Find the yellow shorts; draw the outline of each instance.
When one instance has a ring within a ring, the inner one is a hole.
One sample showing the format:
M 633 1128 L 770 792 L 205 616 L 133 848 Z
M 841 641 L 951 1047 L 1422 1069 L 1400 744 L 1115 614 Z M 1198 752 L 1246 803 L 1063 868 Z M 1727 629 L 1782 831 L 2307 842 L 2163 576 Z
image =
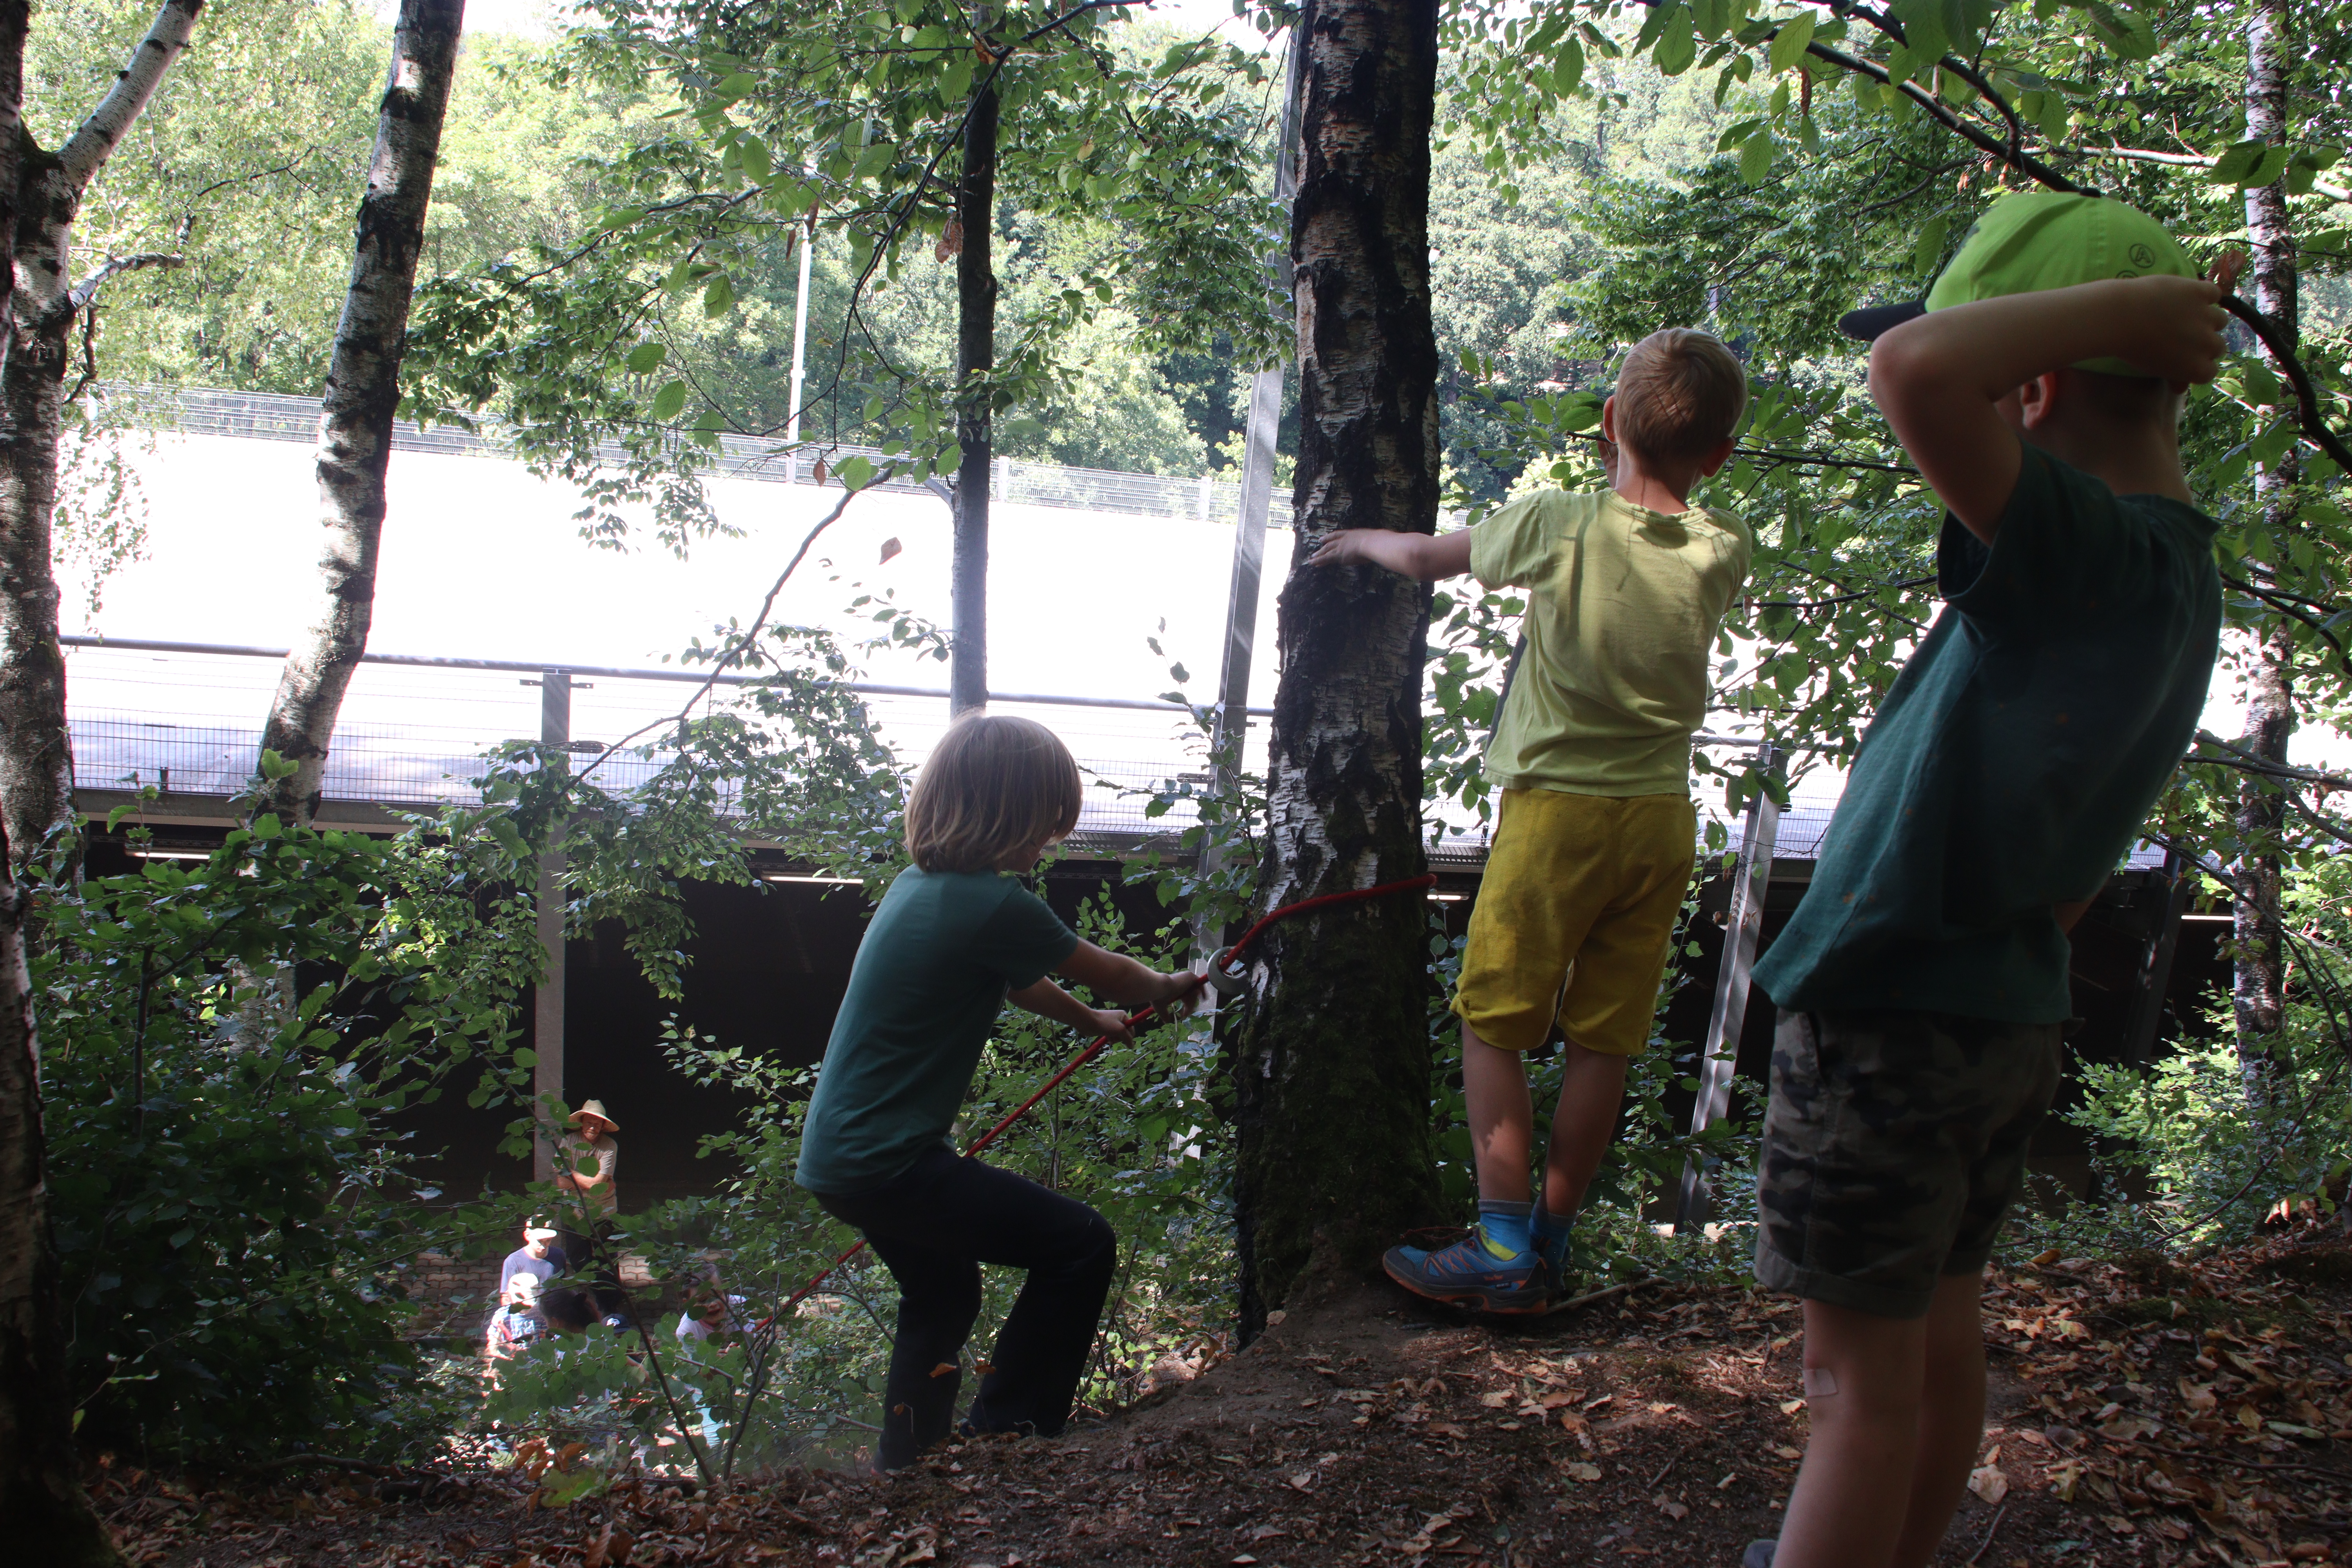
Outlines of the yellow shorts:
M 1600 1053 L 1632 1057 L 1644 1050 L 1675 925 L 1690 880 L 1696 855 L 1696 810 L 1688 795 L 1600 796 L 1538 789 L 1503 790 L 1498 826 L 1470 922 L 1466 952 L 1453 1008 L 1487 1045 L 1523 1052 L 1543 1044 L 1556 1018 L 1570 1043 Z

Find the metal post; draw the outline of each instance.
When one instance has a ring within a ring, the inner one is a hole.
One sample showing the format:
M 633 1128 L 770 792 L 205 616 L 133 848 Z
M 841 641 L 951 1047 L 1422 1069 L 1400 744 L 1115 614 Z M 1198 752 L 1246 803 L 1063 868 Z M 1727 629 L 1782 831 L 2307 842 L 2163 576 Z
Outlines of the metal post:
M 564 1092 L 565 985 L 564 902 L 561 885 L 565 868 L 562 821 L 553 825 L 539 861 L 535 895 L 536 929 L 543 955 L 543 976 L 534 991 L 534 1100 L 562 1100 Z M 571 738 L 571 676 L 568 670 L 546 669 L 541 675 L 541 743 L 552 748 L 567 748 Z M 552 1182 L 558 1130 L 550 1128 L 535 1143 L 534 1181 Z
M 1759 788 L 1746 814 L 1728 906 L 1717 984 L 1702 1058 L 1699 1090 L 1691 1114 L 1690 1131 L 1698 1134 L 1726 1112 L 1744 1022 L 1781 810 L 1767 790 Z M 1677 1201 L 1675 1228 L 1678 1235 L 1704 1222 L 1711 1199 L 1706 1173 L 1715 1161 L 1687 1160 Z M 1784 755 L 1778 747 L 1760 747 L 1755 767 L 1760 778 L 1769 780 L 1778 775 Z
M 2183 916 L 2194 889 L 2194 879 L 2177 852 L 2168 852 L 2163 867 L 2170 879 L 2158 921 L 2145 947 L 2132 1008 L 2125 1034 L 2122 1059 L 2126 1066 L 2144 1066 L 2150 1058 L 2160 1025 Z
M 805 356 L 813 249 L 815 237 L 815 221 L 812 215 L 799 238 L 798 278 L 786 437 L 788 447 L 794 447 L 788 458 L 792 481 L 797 482 L 801 472 L 801 458 L 796 447 L 799 441 L 805 383 Z
M 1255 373 L 1252 384 L 1222 664 L 1213 733 L 1212 794 L 1222 797 L 1232 789 L 1246 727 L 1249 689 L 1286 368 L 1280 362 Z M 1302 46 L 1294 29 L 1286 71 L 1286 100 L 1276 153 L 1273 193 L 1277 203 L 1287 203 L 1296 194 L 1295 146 L 1298 134 Z M 1284 297 L 1291 293 L 1287 238 L 1266 257 L 1272 280 Z M 1194 937 L 1197 956 L 1205 960 L 1222 945 L 1220 931 L 1201 929 Z M 1215 870 L 1219 858 L 1213 843 L 1203 846 L 1198 869 L 1203 879 Z M 1208 994 L 1203 1008 L 1214 1007 L 1213 994 Z

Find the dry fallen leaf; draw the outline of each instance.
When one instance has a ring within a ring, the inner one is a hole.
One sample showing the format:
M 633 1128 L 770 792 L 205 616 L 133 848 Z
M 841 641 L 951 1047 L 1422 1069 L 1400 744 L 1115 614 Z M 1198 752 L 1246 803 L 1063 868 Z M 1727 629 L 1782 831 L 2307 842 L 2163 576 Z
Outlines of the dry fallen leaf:
M 960 1370 L 957 1363 L 943 1362 L 936 1364 L 929 1375 L 934 1379 L 957 1373 Z
M 2010 1490 L 2009 1478 L 1996 1466 L 1989 1464 L 1972 1470 L 1969 1479 L 1969 1489 L 1990 1506 L 1999 1505 Z
M 1489 1408 L 1500 1408 L 1514 1403 L 1515 1395 L 1506 1391 L 1492 1391 L 1480 1395 L 1480 1403 Z
M 1589 1483 L 1600 1481 L 1602 1473 L 1597 1465 L 1588 1462 L 1576 1461 L 1564 1464 L 1559 1467 L 1562 1474 L 1573 1480 Z

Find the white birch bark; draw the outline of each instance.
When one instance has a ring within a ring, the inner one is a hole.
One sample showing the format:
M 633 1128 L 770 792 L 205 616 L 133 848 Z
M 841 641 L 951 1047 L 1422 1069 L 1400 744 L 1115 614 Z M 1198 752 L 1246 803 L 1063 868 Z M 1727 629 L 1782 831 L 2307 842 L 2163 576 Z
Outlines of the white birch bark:
M 12 873 L 7 833 L 15 818 L 0 810 L 0 1518 L 8 1521 L 9 1549 L 24 1560 L 79 1568 L 120 1568 L 121 1560 L 79 1484 L 58 1265 L 47 1205 L 47 1151 L 40 1088 L 40 1049 L 24 935 L 28 901 L 25 887 Z M 13 767 L 20 729 L 15 704 L 23 698 L 36 715 L 53 703 L 50 734 L 63 736 L 62 668 L 57 655 L 54 588 L 47 597 L 47 636 L 41 637 L 39 584 L 49 582 L 45 511 L 37 531 L 19 530 L 13 510 L 0 526 L 7 590 L 0 616 L 11 668 L 0 668 L 0 711 L 8 726 L 0 745 L 0 778 Z M 24 52 L 31 18 L 28 0 L 0 0 L 0 234 L 17 234 L 26 153 L 21 114 Z M 0 272 L 0 343 L 13 359 L 16 342 L 14 268 Z M 0 432 L 0 505 L 16 500 L 16 426 Z M 11 679 L 23 668 L 13 656 L 27 642 L 55 674 L 28 683 Z M 142 103 L 176 49 L 142 49 L 158 62 L 136 100 Z M 21 561 L 15 550 L 22 542 L 38 544 L 37 556 Z M 98 139 L 78 137 L 89 159 Z M 108 102 L 127 95 L 120 83 Z M 54 460 L 54 428 L 46 447 Z M 118 111 L 110 122 L 129 124 Z M 13 417 L 16 403 L 0 404 Z
M 463 19 L 463 0 L 403 0 L 367 188 L 357 223 L 353 270 L 339 324 L 323 398 L 316 466 L 324 542 L 320 563 L 321 602 L 318 619 L 286 659 L 261 744 L 296 764 L 294 773 L 257 785 L 257 807 L 308 821 L 318 812 L 327 756 L 341 703 L 368 641 L 382 530 L 387 509 L 386 482 L 404 342 Z
M 73 227 L 83 195 L 186 47 L 205 0 L 166 0 L 114 85 L 58 152 L 37 148 L 16 127 L 10 137 L 16 169 L 7 187 L 15 204 L 12 307 L 0 376 L 0 819 L 18 867 L 58 849 L 71 855 L 74 835 L 71 748 L 65 707 L 65 668 L 58 638 L 58 594 L 50 554 L 58 440 L 71 328 L 94 289 L 78 289 L 71 280 Z

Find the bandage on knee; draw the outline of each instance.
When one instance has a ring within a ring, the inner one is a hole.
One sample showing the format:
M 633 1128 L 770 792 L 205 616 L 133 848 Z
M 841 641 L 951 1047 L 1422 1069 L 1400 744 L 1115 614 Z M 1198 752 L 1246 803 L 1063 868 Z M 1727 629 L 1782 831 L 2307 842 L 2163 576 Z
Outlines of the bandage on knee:
M 1803 1372 L 1802 1391 L 1807 1399 L 1835 1395 L 1839 1391 L 1836 1377 L 1831 1370 L 1823 1367 L 1810 1367 Z

